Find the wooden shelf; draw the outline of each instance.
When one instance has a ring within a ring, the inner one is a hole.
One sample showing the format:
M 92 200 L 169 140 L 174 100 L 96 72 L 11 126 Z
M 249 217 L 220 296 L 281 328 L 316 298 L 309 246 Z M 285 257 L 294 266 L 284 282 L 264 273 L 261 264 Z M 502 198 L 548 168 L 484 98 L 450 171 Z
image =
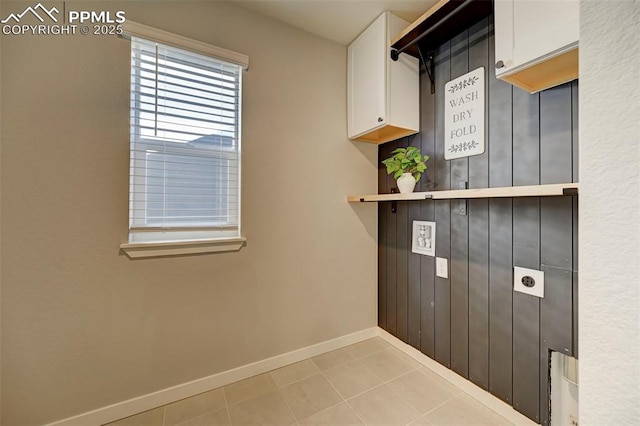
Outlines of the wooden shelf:
M 413 192 L 415 193 L 403 194 L 399 193 L 387 194 L 362 195 L 350 196 L 346 197 L 348 202 L 374 202 L 397 201 L 410 201 L 430 199 L 432 198 L 431 194 L 434 194 L 431 192 Z
M 430 199 L 436 200 L 453 199 L 496 198 L 533 197 L 555 196 L 572 195 L 577 195 L 579 186 L 579 183 L 564 183 L 562 184 L 556 184 L 487 188 L 422 192 L 416 192 L 408 194 L 402 194 L 398 193 L 390 194 L 356 195 L 347 197 L 347 202 L 375 202 L 398 201 L 412 201 Z
M 440 0 L 435 6 L 430 9 L 392 40 L 391 45 L 393 49 L 400 50 L 419 59 L 418 42 L 425 53 L 436 48 L 454 36 L 490 14 L 492 10 L 492 2 L 487 0 Z

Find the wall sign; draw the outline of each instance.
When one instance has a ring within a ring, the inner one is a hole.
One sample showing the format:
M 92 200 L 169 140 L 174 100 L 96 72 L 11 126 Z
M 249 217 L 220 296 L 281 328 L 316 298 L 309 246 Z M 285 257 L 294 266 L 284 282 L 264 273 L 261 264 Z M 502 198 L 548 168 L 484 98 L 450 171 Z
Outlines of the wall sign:
M 445 84 L 445 159 L 448 160 L 482 154 L 485 150 L 485 75 L 484 68 L 480 67 Z

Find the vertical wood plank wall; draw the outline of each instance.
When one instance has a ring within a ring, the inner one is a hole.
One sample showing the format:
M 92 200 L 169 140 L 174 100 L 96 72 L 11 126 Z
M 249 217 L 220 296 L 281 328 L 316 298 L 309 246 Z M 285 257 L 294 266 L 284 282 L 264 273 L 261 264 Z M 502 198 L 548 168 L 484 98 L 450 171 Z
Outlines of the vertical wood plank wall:
M 549 424 L 548 390 L 549 386 L 548 371 L 550 350 L 577 357 L 577 196 L 543 198 L 485 199 L 468 200 L 466 216 L 459 213 L 459 200 L 398 202 L 396 214 L 392 212 L 390 203 L 379 203 L 379 325 L 392 334 L 506 402 L 531 419 L 542 424 Z M 431 94 L 428 76 L 421 72 L 421 130 L 419 134 L 379 146 L 379 159 L 387 158 L 393 149 L 402 146 L 416 146 L 430 156 L 427 173 L 418 184 L 416 191 L 455 189 L 462 180 L 471 188 L 577 182 L 578 82 L 573 82 L 532 95 L 496 79 L 493 66 L 495 62 L 492 17 L 488 17 L 453 37 L 435 52 L 436 94 Z M 486 78 L 485 154 L 451 161 L 444 161 L 444 83 L 479 67 L 485 67 Z M 413 220 L 436 221 L 436 256 L 449 259 L 449 279 L 435 277 L 435 258 L 411 253 L 411 226 Z M 544 299 L 513 292 L 513 266 L 543 270 L 545 274 L 545 295 Z M 396 185 L 381 164 L 379 171 L 379 193 L 389 193 Z

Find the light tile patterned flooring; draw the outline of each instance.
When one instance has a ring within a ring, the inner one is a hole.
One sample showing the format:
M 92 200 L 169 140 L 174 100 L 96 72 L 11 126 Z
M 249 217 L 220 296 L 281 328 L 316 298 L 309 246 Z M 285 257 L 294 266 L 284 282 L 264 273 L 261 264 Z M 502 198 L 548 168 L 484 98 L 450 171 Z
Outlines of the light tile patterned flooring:
M 377 336 L 368 340 L 213 390 L 109 424 L 109 426 L 169 426 L 266 425 L 329 425 L 512 425 L 507 420 Z

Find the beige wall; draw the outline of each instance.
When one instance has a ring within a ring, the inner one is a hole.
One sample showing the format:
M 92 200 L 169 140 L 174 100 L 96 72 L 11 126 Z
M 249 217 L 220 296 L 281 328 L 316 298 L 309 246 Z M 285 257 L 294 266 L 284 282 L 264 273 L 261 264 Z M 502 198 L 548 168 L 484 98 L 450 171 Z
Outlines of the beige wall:
M 376 191 L 376 147 L 357 145 L 346 140 L 346 48 L 222 2 L 101 2 L 81 3 L 66 1 L 66 9 L 125 9 L 127 18 L 247 54 L 252 62 L 244 80 L 243 175 L 243 232 L 249 243 L 238 253 L 131 261 L 119 252 L 119 244 L 127 240 L 129 42 L 107 36 L 2 36 L 1 69 L 1 166 L 2 399 L 2 425 L 43 424 L 374 326 L 376 322 L 376 206 L 351 206 L 344 201 L 347 194 Z M 3 2 L 2 13 L 23 10 L 26 3 Z

